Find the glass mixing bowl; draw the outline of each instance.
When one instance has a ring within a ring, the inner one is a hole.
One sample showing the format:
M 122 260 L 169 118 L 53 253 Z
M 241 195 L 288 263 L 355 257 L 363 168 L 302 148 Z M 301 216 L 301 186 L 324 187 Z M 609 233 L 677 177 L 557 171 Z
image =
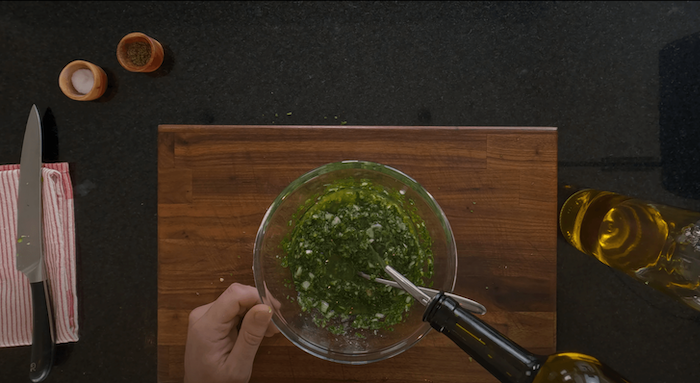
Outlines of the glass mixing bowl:
M 295 219 L 302 216 L 305 210 L 311 207 L 331 182 L 352 178 L 356 180 L 367 179 L 374 185 L 379 185 L 388 191 L 397 191 L 404 196 L 405 209 L 414 208 L 423 221 L 431 237 L 434 260 L 434 269 L 431 288 L 452 292 L 456 281 L 457 259 L 456 245 L 450 225 L 442 210 L 432 196 L 419 184 L 407 175 L 395 169 L 378 163 L 359 161 L 345 161 L 325 165 L 307 173 L 291 183 L 275 200 L 269 208 L 258 231 L 254 247 L 254 269 L 255 284 L 263 302 L 273 309 L 272 320 L 284 336 L 301 349 L 322 359 L 349 364 L 365 364 L 390 358 L 410 348 L 430 331 L 430 325 L 422 320 L 424 307 L 416 301 L 407 314 L 405 321 L 394 326 L 392 331 L 382 329 L 361 334 L 350 334 L 336 335 L 314 323 L 312 313 L 302 311 L 296 300 L 297 293 L 292 281 L 292 271 L 280 262 L 285 255 L 281 242 L 294 229 Z

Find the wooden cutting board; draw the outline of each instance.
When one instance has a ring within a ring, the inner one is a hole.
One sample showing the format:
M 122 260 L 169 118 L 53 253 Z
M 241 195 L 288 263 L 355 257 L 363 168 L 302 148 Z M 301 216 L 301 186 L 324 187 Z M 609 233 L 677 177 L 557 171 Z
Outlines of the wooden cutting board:
M 232 281 L 253 285 L 252 258 L 254 238 L 267 207 L 291 181 L 322 164 L 351 159 L 374 161 L 394 167 L 413 177 L 433 195 L 448 217 L 456 237 L 459 260 L 456 292 L 485 304 L 489 312 L 481 318 L 532 352 L 546 354 L 556 351 L 556 230 L 557 128 L 414 127 L 294 126 L 193 126 L 159 125 L 158 170 L 158 382 L 182 382 L 188 315 L 193 308 L 214 301 Z M 497 382 L 493 377 L 443 335 L 433 331 L 414 347 L 392 359 L 363 366 L 350 366 L 321 360 L 298 349 L 280 334 L 264 340 L 256 357 L 251 382 Z

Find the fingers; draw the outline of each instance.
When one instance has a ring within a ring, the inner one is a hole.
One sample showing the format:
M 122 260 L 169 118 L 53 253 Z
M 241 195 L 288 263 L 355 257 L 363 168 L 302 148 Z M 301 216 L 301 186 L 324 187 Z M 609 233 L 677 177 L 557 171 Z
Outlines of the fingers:
M 189 314 L 189 327 L 191 327 L 203 317 L 207 312 L 208 327 L 217 324 L 217 329 L 218 337 L 222 337 L 226 334 L 230 333 L 231 329 L 238 326 L 241 318 L 251 306 L 260 302 L 256 290 L 250 286 L 237 284 L 233 284 L 215 301 L 196 308 Z M 269 337 L 279 333 L 278 328 L 270 321 L 264 336 Z M 278 310 L 281 306 L 279 301 L 273 297 L 270 297 L 272 305 Z M 222 307 L 212 308 L 215 303 L 230 310 L 221 310 Z M 238 299 L 238 306 L 234 308 L 232 301 Z M 234 320 L 227 320 L 232 314 Z
M 270 321 L 267 332 L 266 332 L 265 336 L 268 337 L 272 336 L 280 332 L 278 328 L 276 326 L 272 321 Z M 268 297 L 270 302 L 276 311 L 280 310 L 281 306 L 281 303 L 273 296 L 268 293 Z
M 257 290 L 253 287 L 234 283 L 227 288 L 211 305 L 204 313 L 201 317 L 206 319 L 212 330 L 217 331 L 221 337 L 228 336 L 229 332 L 236 324 L 236 317 L 245 313 L 250 308 L 260 302 Z
M 205 305 L 201 306 L 200 306 L 192 310 L 189 315 L 189 327 L 190 327 L 196 323 L 204 314 L 211 306 L 214 303 L 212 302 Z
M 267 306 L 260 304 L 251 308 L 244 317 L 238 337 L 228 358 L 227 363 L 231 368 L 242 369 L 242 371 L 251 371 L 254 358 L 261 342 L 268 331 L 268 327 L 271 323 L 272 310 Z
M 278 310 L 281 308 L 281 304 L 280 301 L 273 296 L 268 292 L 267 298 L 268 297 L 273 307 Z
M 276 327 L 272 321 L 269 324 L 265 333 L 265 337 L 270 337 L 280 332 L 278 328 Z

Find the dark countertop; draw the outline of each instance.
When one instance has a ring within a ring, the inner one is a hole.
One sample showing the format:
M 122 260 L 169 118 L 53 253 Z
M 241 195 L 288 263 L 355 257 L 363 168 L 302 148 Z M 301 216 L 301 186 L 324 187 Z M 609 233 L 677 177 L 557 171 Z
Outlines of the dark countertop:
M 700 161 L 698 157 L 700 113 L 700 3 L 661 2 L 621 3 L 167 3 L 0 2 L 0 164 L 18 163 L 26 119 L 31 105 L 36 102 L 42 115 L 50 107 L 58 129 L 58 160 L 71 163 L 74 182 L 82 336 L 78 343 L 60 348 L 61 358 L 47 382 L 156 381 L 157 168 L 156 131 L 158 124 L 330 124 L 323 116 L 335 116 L 351 125 L 555 126 L 559 128 L 559 180 L 700 211 Z M 700 314 L 574 250 L 560 238 L 558 249 L 558 349 L 595 355 L 635 383 L 700 382 Z M 117 63 L 115 49 L 122 36 L 140 30 L 165 44 L 173 61 L 171 71 L 160 77 L 128 72 Z M 63 95 L 56 84 L 61 68 L 77 58 L 102 66 L 110 76 L 109 96 L 95 102 L 76 102 Z M 29 348 L 0 349 L 0 369 L 3 382 L 25 382 Z

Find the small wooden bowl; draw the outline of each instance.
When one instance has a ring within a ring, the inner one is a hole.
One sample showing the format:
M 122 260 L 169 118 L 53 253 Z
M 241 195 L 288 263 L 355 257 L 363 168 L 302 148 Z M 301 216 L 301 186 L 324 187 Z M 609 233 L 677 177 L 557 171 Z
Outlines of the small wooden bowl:
M 152 72 L 156 70 L 162 65 L 164 57 L 164 51 L 162 45 L 156 40 L 142 33 L 134 32 L 123 37 L 117 47 L 117 58 L 121 66 L 125 69 L 132 72 Z M 144 42 L 150 47 L 150 59 L 143 65 L 139 66 L 134 64 L 128 55 L 128 48 L 131 43 Z
M 107 75 L 101 67 L 86 61 L 80 60 L 75 60 L 64 67 L 59 76 L 59 87 L 66 96 L 74 100 L 81 101 L 89 101 L 94 100 L 102 96 L 107 88 L 108 82 Z M 80 69 L 88 69 L 92 72 L 94 81 L 92 89 L 87 94 L 83 94 L 77 91 L 71 81 L 73 73 Z

